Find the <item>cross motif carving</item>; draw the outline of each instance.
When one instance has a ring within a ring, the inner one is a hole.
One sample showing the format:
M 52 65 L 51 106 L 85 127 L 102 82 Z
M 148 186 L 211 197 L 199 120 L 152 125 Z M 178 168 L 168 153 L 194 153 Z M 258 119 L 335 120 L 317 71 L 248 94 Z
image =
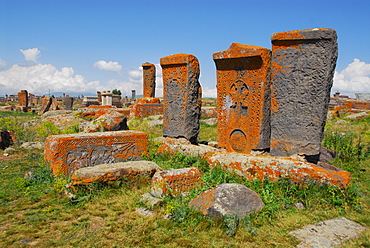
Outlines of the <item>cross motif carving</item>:
M 248 107 L 248 100 L 249 88 L 242 80 L 238 80 L 230 86 L 230 96 L 232 100 L 232 104 L 229 108 L 235 109 L 236 114 L 245 116 L 247 115 Z

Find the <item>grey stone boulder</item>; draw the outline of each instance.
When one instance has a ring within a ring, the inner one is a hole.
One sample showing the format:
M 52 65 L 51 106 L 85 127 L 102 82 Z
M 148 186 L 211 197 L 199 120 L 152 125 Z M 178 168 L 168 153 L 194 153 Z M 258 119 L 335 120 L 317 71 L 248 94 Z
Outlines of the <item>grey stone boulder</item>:
M 237 215 L 239 220 L 243 219 L 247 215 L 251 213 L 260 211 L 265 205 L 257 193 L 245 186 L 240 184 L 232 183 L 225 183 L 227 184 L 222 184 L 210 190 L 204 192 L 199 195 L 188 204 L 191 208 L 200 210 L 203 214 L 212 218 L 223 218 L 228 215 Z
M 85 167 L 77 170 L 72 174 L 71 181 L 71 185 L 86 185 L 90 183 L 98 181 L 102 182 L 106 182 L 118 180 L 124 177 L 128 177 L 146 176 L 150 177 L 157 171 L 163 170 L 155 163 L 150 161 L 129 161 L 127 162 L 122 162 L 106 164 L 102 164 L 90 167 Z
M 110 113 L 102 115 L 100 117 L 95 120 L 91 121 L 89 124 L 84 127 L 84 132 L 89 133 L 93 132 L 106 131 L 112 131 L 129 130 L 129 128 L 127 124 L 127 118 L 124 116 L 118 113 L 119 114 L 113 114 Z
M 22 148 L 29 150 L 32 149 L 44 149 L 44 143 L 42 142 L 26 142 L 22 144 L 21 147 Z
M 288 233 L 296 238 L 302 242 L 296 246 L 299 248 L 308 248 L 335 247 L 339 246 L 346 240 L 357 237 L 365 230 L 365 227 L 359 224 L 347 219 L 343 217 L 333 219 L 329 220 L 310 225 L 298 230 Z

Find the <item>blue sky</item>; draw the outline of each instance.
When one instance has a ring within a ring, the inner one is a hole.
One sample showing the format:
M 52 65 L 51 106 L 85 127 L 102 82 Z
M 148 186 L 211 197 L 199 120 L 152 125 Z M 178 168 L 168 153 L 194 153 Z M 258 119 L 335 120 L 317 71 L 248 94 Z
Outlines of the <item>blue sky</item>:
M 98 90 L 120 89 L 124 95 L 131 95 L 131 90 L 135 89 L 139 95 L 142 91 L 142 77 L 141 64 L 147 62 L 158 64 L 161 57 L 179 53 L 187 53 L 195 55 L 200 62 L 201 74 L 200 82 L 203 88 L 204 96 L 216 96 L 216 70 L 211 54 L 226 49 L 234 42 L 271 48 L 270 36 L 275 32 L 322 27 L 336 29 L 338 36 L 339 52 L 333 89 L 351 95 L 356 92 L 370 92 L 370 1 L 366 0 L 333 1 L 329 0 L 312 1 L 308 0 L 281 1 L 217 0 L 166 0 L 134 0 L 90 0 L 86 1 L 76 0 L 22 0 L 0 0 L 0 96 L 7 94 L 16 94 L 21 88 L 40 95 L 56 92 L 94 93 Z M 162 95 L 161 70 L 157 64 L 157 96 Z

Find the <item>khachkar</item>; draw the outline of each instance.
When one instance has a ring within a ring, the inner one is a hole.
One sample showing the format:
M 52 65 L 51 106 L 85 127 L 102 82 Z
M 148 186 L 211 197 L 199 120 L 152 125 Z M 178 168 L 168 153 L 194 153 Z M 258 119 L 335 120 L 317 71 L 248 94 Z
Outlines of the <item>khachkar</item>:
M 228 50 L 219 52 L 213 54 L 213 58 L 217 69 L 217 88 L 218 110 L 218 127 L 219 147 L 225 147 L 227 151 L 232 152 L 250 153 L 252 149 L 268 149 L 270 144 L 270 66 L 271 52 L 269 49 L 257 46 L 244 45 L 237 43 L 233 43 Z
M 20 90 L 22 91 L 18 92 L 18 104 L 21 111 L 26 112 L 28 111 L 28 94 L 27 90 Z
M 272 42 L 272 62 L 271 71 L 272 75 L 271 120 L 271 155 L 278 156 L 289 156 L 293 154 L 304 154 L 310 157 L 318 157 L 320 146 L 323 136 L 323 132 L 326 120 L 327 113 L 337 56 L 337 36 L 334 29 L 315 28 L 315 29 L 291 31 L 273 34 L 271 38 Z
M 155 97 L 155 93 L 156 81 L 155 83 L 156 76 L 156 72 L 155 65 L 147 62 L 143 64 L 142 63 L 143 71 L 143 93 L 144 97 Z
M 162 70 L 164 90 L 164 113 L 163 136 L 177 138 L 183 137 L 187 139 L 192 143 L 197 143 L 198 134 L 200 129 L 199 120 L 201 112 L 201 89 L 199 81 L 200 70 L 199 63 L 196 57 L 190 54 L 177 54 L 165 57 L 160 59 Z

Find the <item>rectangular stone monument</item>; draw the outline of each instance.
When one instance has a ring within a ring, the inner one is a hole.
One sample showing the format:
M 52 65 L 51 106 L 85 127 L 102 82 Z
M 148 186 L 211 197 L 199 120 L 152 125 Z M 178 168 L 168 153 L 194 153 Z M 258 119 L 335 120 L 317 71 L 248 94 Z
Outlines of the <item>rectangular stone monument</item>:
M 27 90 L 20 90 L 22 91 L 18 92 L 18 105 L 24 107 L 28 107 L 28 94 Z
M 270 70 L 271 52 L 269 49 L 257 46 L 244 45 L 237 43 L 233 43 L 228 50 L 218 52 L 213 54 L 213 58 L 217 69 L 217 88 L 218 110 L 218 147 L 225 147 L 227 151 L 232 152 L 249 153 L 254 149 L 268 149 L 270 144 Z
M 57 135 L 48 136 L 45 142 L 45 146 L 44 159 L 50 163 L 50 167 L 54 175 L 64 174 L 65 175 L 70 175 L 76 170 L 84 167 L 88 167 L 106 163 L 114 163 L 129 160 L 134 160 L 140 158 L 144 152 L 148 152 L 148 134 L 140 131 L 127 130 L 129 131 L 118 131 L 94 133 L 84 133 Z
M 201 89 L 199 81 L 198 81 L 200 73 L 199 63 L 196 57 L 190 54 L 176 54 L 170 56 L 164 57 L 160 59 L 162 70 L 164 90 L 164 111 L 163 136 L 177 138 L 183 137 L 187 139 L 192 143 L 197 143 L 200 125 L 199 126 L 199 121 L 201 110 Z
M 73 104 L 74 100 L 73 97 L 66 97 L 65 96 L 64 101 L 65 104 L 66 110 L 73 110 Z
M 318 155 L 324 129 L 330 97 L 330 90 L 332 86 L 334 70 L 336 65 L 337 53 L 337 37 L 335 29 L 315 28 L 315 29 L 291 31 L 273 34 L 271 38 L 272 44 L 272 67 L 271 71 L 272 75 L 271 120 L 271 155 L 278 156 L 288 156 L 299 153 L 314 157 Z
M 155 65 L 147 62 L 143 64 L 142 63 L 143 71 L 143 96 L 146 97 L 155 97 L 155 91 L 156 83 L 155 78 L 156 80 L 156 70 Z

